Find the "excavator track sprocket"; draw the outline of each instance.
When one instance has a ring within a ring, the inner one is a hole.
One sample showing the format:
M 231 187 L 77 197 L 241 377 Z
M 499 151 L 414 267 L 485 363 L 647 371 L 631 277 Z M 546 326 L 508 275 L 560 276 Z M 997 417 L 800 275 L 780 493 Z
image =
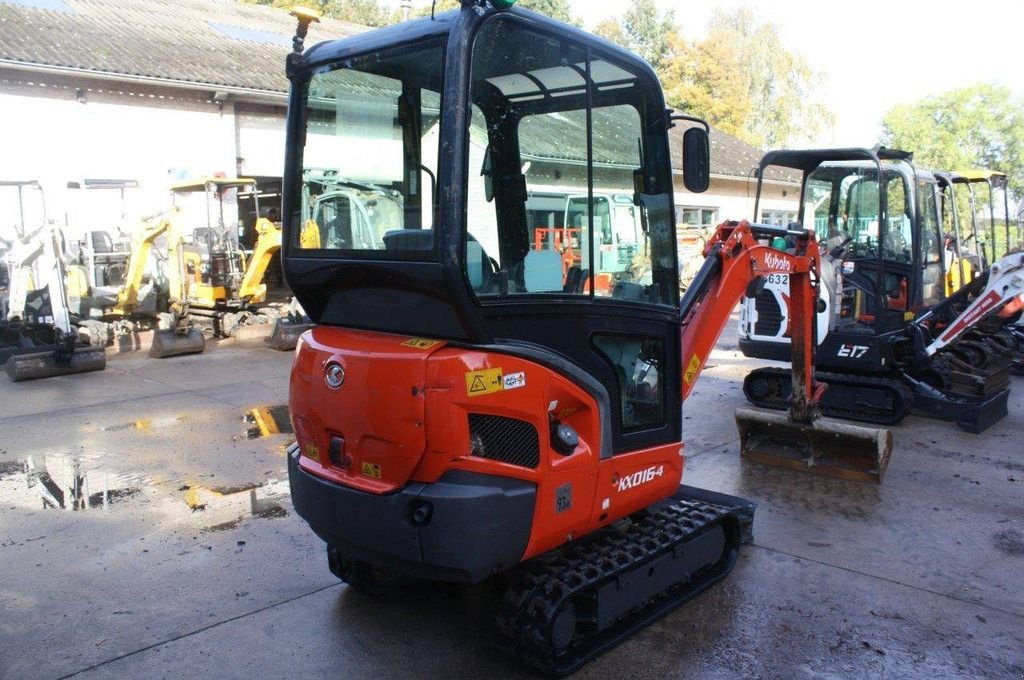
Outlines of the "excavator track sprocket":
M 497 627 L 509 653 L 533 669 L 549 676 L 564 676 L 724 578 L 736 563 L 741 541 L 741 510 L 693 500 L 672 499 L 655 505 L 631 521 L 608 527 L 583 541 L 549 552 L 520 566 L 512 578 L 498 612 Z

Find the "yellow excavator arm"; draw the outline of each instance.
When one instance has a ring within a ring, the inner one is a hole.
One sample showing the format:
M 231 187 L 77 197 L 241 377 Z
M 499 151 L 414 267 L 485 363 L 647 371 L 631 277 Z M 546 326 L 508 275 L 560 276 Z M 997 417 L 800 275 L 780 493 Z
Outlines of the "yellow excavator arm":
M 134 312 L 139 303 L 139 293 L 145 271 L 155 240 L 173 227 L 178 214 L 178 208 L 173 208 L 146 221 L 142 229 L 133 236 L 133 242 L 123 286 L 118 293 L 117 300 L 112 310 L 113 314 L 124 315 L 129 315 Z
M 253 252 L 249 259 L 239 288 L 238 297 L 243 300 L 252 303 L 264 302 L 266 298 L 266 285 L 263 281 L 265 273 L 274 254 L 280 250 L 282 239 L 282 228 L 278 225 L 265 218 L 258 218 L 255 225 L 255 229 L 258 235 Z

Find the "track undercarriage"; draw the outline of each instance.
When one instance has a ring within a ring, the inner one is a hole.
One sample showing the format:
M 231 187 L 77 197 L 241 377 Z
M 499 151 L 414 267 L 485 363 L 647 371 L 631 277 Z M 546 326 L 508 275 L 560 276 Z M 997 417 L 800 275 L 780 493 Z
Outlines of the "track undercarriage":
M 496 614 L 496 630 L 507 653 L 544 675 L 564 676 L 725 578 L 737 561 L 740 544 L 750 540 L 755 504 L 738 498 L 682 486 L 677 494 L 594 534 L 521 564 L 503 577 L 508 581 Z M 358 561 L 346 559 L 338 548 L 327 548 L 331 571 L 364 594 L 380 595 L 407 584 L 409 580 Z

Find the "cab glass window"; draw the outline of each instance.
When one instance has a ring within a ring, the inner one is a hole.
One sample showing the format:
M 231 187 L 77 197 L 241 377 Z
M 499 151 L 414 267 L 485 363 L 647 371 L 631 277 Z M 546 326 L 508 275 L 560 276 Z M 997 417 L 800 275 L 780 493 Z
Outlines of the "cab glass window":
M 472 70 L 466 256 L 469 282 L 479 298 L 493 300 L 531 295 L 554 296 L 603 296 L 627 301 L 674 305 L 678 295 L 669 179 L 647 169 L 659 166 L 646 150 L 657 146 L 654 135 L 665 135 L 664 116 L 649 100 L 651 84 L 645 77 L 569 41 L 525 29 L 516 20 L 497 18 L 484 26 L 475 44 Z M 537 222 L 540 196 L 549 210 L 562 213 Z
M 922 269 L 922 303 L 926 306 L 934 305 L 944 297 L 943 260 L 943 247 L 935 185 L 920 181 L 917 193 L 922 223 L 921 263 Z
M 363 57 L 353 57 L 312 75 L 306 89 L 307 118 L 303 153 L 303 181 L 300 224 L 295 237 L 298 249 L 319 251 L 319 256 L 433 258 L 434 247 L 433 232 L 441 91 L 443 72 L 443 43 L 434 41 Z

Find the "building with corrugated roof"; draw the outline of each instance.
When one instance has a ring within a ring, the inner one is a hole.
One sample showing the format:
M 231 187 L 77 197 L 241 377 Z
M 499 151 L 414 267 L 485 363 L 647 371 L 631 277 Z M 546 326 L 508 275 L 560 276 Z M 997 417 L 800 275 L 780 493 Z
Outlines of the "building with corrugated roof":
M 5 158 L 2 176 L 39 179 L 50 189 L 51 217 L 68 213 L 60 191 L 71 178 L 123 177 L 139 180 L 138 212 L 143 215 L 166 204 L 167 184 L 182 177 L 219 174 L 251 176 L 272 194 L 282 173 L 287 83 L 283 70 L 295 23 L 285 10 L 225 0 L 0 0 L 0 106 L 4 112 L 0 135 Z M 691 194 L 677 181 L 677 222 L 708 227 L 724 219 L 750 218 L 756 182 L 753 175 L 762 151 L 718 130 L 712 132 L 712 183 L 708 193 Z M 791 177 L 768 183 L 764 218 L 783 221 L 794 216 L 796 186 Z M 361 32 L 364 28 L 330 18 L 312 26 L 306 44 Z M 681 133 L 672 140 L 677 155 L 681 146 Z

